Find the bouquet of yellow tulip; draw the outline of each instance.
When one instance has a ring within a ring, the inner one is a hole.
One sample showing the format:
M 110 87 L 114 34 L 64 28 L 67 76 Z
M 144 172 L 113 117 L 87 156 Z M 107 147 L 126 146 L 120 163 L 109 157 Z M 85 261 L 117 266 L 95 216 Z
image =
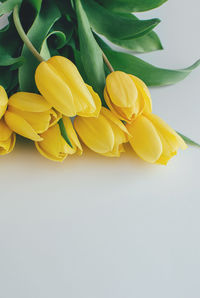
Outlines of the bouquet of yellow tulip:
M 119 157 L 125 150 L 124 144 L 129 143 L 137 155 L 144 160 L 151 163 L 167 164 L 170 158 L 176 154 L 179 148 L 186 149 L 188 144 L 200 146 L 188 138 L 178 133 L 152 112 L 152 104 L 150 92 L 147 86 L 159 86 L 175 83 L 186 77 L 190 72 L 200 64 L 199 60 L 189 68 L 182 70 L 173 70 L 161 69 L 149 64 L 130 54 L 115 51 L 103 41 L 102 35 L 119 46 L 130 49 L 134 52 L 145 52 L 161 49 L 162 45 L 157 35 L 152 29 L 159 23 L 159 19 L 140 20 L 134 16 L 132 12 L 149 10 L 163 4 L 166 0 L 114 0 L 70 0 L 66 1 L 40 0 L 6 0 L 0 6 L 0 15 L 12 12 L 8 18 L 9 24 L 0 31 L 0 155 L 6 154 L 12 151 L 15 145 L 17 134 L 34 141 L 37 149 L 44 157 L 56 161 L 63 161 L 69 153 L 81 155 L 83 151 L 81 142 L 95 152 L 108 157 Z

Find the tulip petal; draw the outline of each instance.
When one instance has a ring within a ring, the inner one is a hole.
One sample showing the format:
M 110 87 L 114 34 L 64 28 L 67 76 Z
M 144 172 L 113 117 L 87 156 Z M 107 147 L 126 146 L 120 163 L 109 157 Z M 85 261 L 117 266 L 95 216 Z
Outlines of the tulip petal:
M 114 104 L 112 103 L 107 91 L 107 89 L 105 86 L 104 93 L 104 98 L 105 100 L 107 105 L 114 115 L 120 119 L 126 121 L 126 115 L 122 114 L 120 107 L 119 109 L 115 108 L 118 106 L 114 106 Z
M 74 123 L 75 128 L 78 134 L 84 143 L 92 150 L 100 154 L 108 152 L 113 150 L 114 144 L 114 134 L 112 130 L 111 126 L 104 116 L 100 114 L 98 118 L 85 118 L 78 116 L 75 118 Z
M 1 85 L 0 88 L 0 119 L 1 119 L 5 112 L 7 108 L 8 100 L 7 94 L 5 90 Z
M 132 137 L 129 142 L 136 153 L 136 154 L 144 160 L 151 163 L 155 163 L 160 157 L 163 149 L 161 140 L 160 139 L 159 135 L 156 130 L 156 129 L 149 119 L 142 115 L 140 115 L 135 121 L 130 124 L 125 125 L 130 133 L 131 133 Z
M 72 154 L 74 151 L 66 142 L 62 136 L 61 137 L 59 126 L 57 123 L 56 125 L 51 127 L 45 132 L 41 135 L 43 139 L 43 141 L 35 143 L 37 149 L 42 155 L 51 160 L 58 161 L 62 161 L 66 158 L 68 154 Z
M 145 103 L 140 91 L 138 93 L 138 97 L 134 104 L 133 103 L 132 107 L 120 107 L 111 102 L 111 100 L 109 96 L 106 87 L 104 90 L 104 97 L 107 104 L 110 110 L 120 119 L 130 123 L 131 122 L 139 115 L 141 114 L 144 109 Z
M 50 110 L 52 106 L 44 99 L 44 97 L 38 94 L 26 92 L 18 92 L 14 94 L 9 98 L 9 105 L 22 111 L 31 112 L 44 112 Z
M 98 117 L 99 113 L 100 113 L 101 107 L 102 105 L 101 100 L 98 94 L 94 91 L 92 87 L 86 84 L 87 87 L 89 91 L 93 98 L 96 108 L 96 110 L 95 111 L 91 111 L 88 109 L 82 111 L 77 113 L 79 116 L 86 117 Z
M 112 102 L 116 105 L 120 107 L 132 107 L 134 104 L 138 96 L 138 92 L 135 84 L 131 78 L 130 79 L 129 75 L 121 71 L 114 71 L 107 76 L 106 81 L 106 85 L 107 91 Z
M 129 132 L 124 124 L 109 110 L 104 107 L 102 107 L 101 112 L 102 115 L 110 122 L 115 124 L 119 129 L 125 133 L 125 134 L 130 135 Z
M 35 74 L 35 79 L 37 87 L 40 92 L 49 103 L 57 110 L 61 113 L 67 116 L 71 116 L 72 117 L 76 115 L 76 110 L 72 93 L 69 87 L 60 76 L 60 75 L 57 71 L 53 66 L 46 62 L 41 62 L 37 68 Z
M 5 141 L 9 139 L 12 134 L 12 130 L 10 130 L 10 128 L 6 125 L 4 120 L 2 118 L 0 121 L 0 141 Z
M 0 155 L 4 155 L 10 153 L 14 148 L 16 140 L 16 136 L 14 132 L 8 139 L 4 141 L 0 141 Z
M 74 63 L 73 63 L 68 59 L 64 57 L 60 56 L 54 56 L 48 60 L 47 64 L 52 66 L 57 72 L 62 79 L 69 87 L 72 93 L 76 110 L 78 112 L 80 112 L 88 108 L 92 111 L 90 112 L 95 112 L 96 108 L 93 99 L 84 82 L 77 68 Z
M 145 101 L 145 103 L 144 112 L 151 113 L 152 111 L 152 102 L 150 93 L 148 88 L 144 82 L 137 77 L 133 75 L 129 74 L 129 77 L 132 79 L 136 86 L 138 90 L 142 95 Z
M 170 127 L 166 122 L 156 115 L 151 113 L 147 113 L 149 114 L 146 114 L 146 117 L 153 123 L 157 130 L 159 130 L 160 134 L 164 137 L 166 141 L 172 149 L 174 151 L 176 151 L 179 147 L 184 150 L 185 148 L 186 150 L 187 146 L 183 139 L 175 132 L 175 130 Z
M 9 106 L 8 111 L 9 111 L 16 114 L 20 116 L 26 121 L 29 123 L 36 133 L 42 133 L 48 129 L 50 122 L 51 119 L 50 110 L 46 112 L 37 112 L 39 113 L 31 112 L 25 112 Z
M 34 141 L 41 141 L 42 139 L 35 131 L 29 123 L 21 117 L 21 116 L 9 111 L 7 111 L 4 116 L 5 120 L 6 123 L 11 130 L 25 137 Z
M 50 113 L 51 118 L 49 127 L 53 126 L 62 118 L 62 114 L 59 112 L 53 109 L 52 110 L 51 108 Z
M 167 165 L 168 161 L 175 155 L 177 154 L 177 150 L 170 145 L 163 136 L 162 134 L 158 134 L 160 135 L 161 142 L 162 140 L 163 151 L 160 157 L 157 161 L 156 163 L 159 164 Z
M 66 132 L 74 149 L 75 149 L 73 153 L 77 152 L 78 155 L 82 155 L 83 150 L 81 145 L 79 141 L 76 133 L 73 126 L 71 121 L 70 118 L 64 116 L 63 119 L 64 124 L 65 126 Z

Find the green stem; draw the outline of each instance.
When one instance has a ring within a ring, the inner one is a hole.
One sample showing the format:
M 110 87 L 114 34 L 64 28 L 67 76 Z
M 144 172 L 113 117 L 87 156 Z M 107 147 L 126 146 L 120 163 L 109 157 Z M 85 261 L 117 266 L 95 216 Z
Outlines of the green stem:
M 114 72 L 114 69 L 108 59 L 104 52 L 102 50 L 102 53 L 103 59 L 108 68 L 109 68 L 110 72 Z
M 22 26 L 21 23 L 19 16 L 19 7 L 17 4 L 14 8 L 13 13 L 13 18 L 16 29 L 19 35 L 23 41 L 24 43 L 27 47 L 37 59 L 40 62 L 45 61 L 41 55 L 40 55 L 31 42 L 24 31 Z

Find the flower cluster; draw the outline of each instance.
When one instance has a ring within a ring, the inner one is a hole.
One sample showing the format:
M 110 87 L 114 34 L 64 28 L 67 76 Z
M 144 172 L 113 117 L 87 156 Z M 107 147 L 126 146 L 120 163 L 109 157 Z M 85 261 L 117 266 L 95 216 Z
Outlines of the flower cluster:
M 34 141 L 37 149 L 44 157 L 56 161 L 63 161 L 69 153 L 81 155 L 83 151 L 79 138 L 88 147 L 95 152 L 108 157 L 119 157 L 121 153 L 125 151 L 124 144 L 129 142 L 136 154 L 144 160 L 151 163 L 167 164 L 168 160 L 177 153 L 178 148 L 186 149 L 186 145 L 182 138 L 160 118 L 152 113 L 152 105 L 150 93 L 146 85 L 138 78 L 120 71 L 111 72 L 107 77 L 104 92 L 104 98 L 107 106 L 102 106 L 100 97 L 93 89 L 84 82 L 76 67 L 69 59 L 58 55 L 40 63 L 35 72 L 35 81 L 40 94 L 25 92 L 17 92 L 8 99 L 7 95 L 3 87 L 0 87 L 0 154 L 7 154 L 13 150 L 17 134 Z M 75 117 L 72 122 L 71 117 Z

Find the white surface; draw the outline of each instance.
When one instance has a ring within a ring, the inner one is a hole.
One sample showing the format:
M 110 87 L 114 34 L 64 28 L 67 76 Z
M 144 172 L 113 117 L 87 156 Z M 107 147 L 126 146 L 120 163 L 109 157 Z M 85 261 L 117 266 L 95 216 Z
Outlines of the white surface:
M 53 163 L 38 155 L 31 142 L 27 144 L 18 143 L 14 152 L 0 160 L 0 177 L 1 185 L 0 210 L 0 298 L 67 298 L 192 298 L 199 298 L 200 245 L 199 234 L 200 218 L 199 214 L 200 204 L 199 175 L 200 151 L 193 148 L 181 153 L 171 161 L 167 167 L 147 165 L 132 154 L 125 154 L 119 159 L 107 159 L 87 152 L 81 158 L 71 157 L 62 164 Z M 198 30 L 200 26 L 199 13 L 200 6 L 198 0 L 191 0 L 188 7 L 188 0 L 170 1 L 158 9 L 142 15 L 146 18 L 158 15 L 162 20 L 158 30 L 165 47 L 165 51 L 143 55 L 146 60 L 163 67 L 181 68 L 189 65 L 199 58 L 200 40 Z M 200 116 L 199 80 L 200 68 L 182 82 L 174 86 L 151 90 L 153 99 L 154 111 L 175 128 L 200 142 Z

